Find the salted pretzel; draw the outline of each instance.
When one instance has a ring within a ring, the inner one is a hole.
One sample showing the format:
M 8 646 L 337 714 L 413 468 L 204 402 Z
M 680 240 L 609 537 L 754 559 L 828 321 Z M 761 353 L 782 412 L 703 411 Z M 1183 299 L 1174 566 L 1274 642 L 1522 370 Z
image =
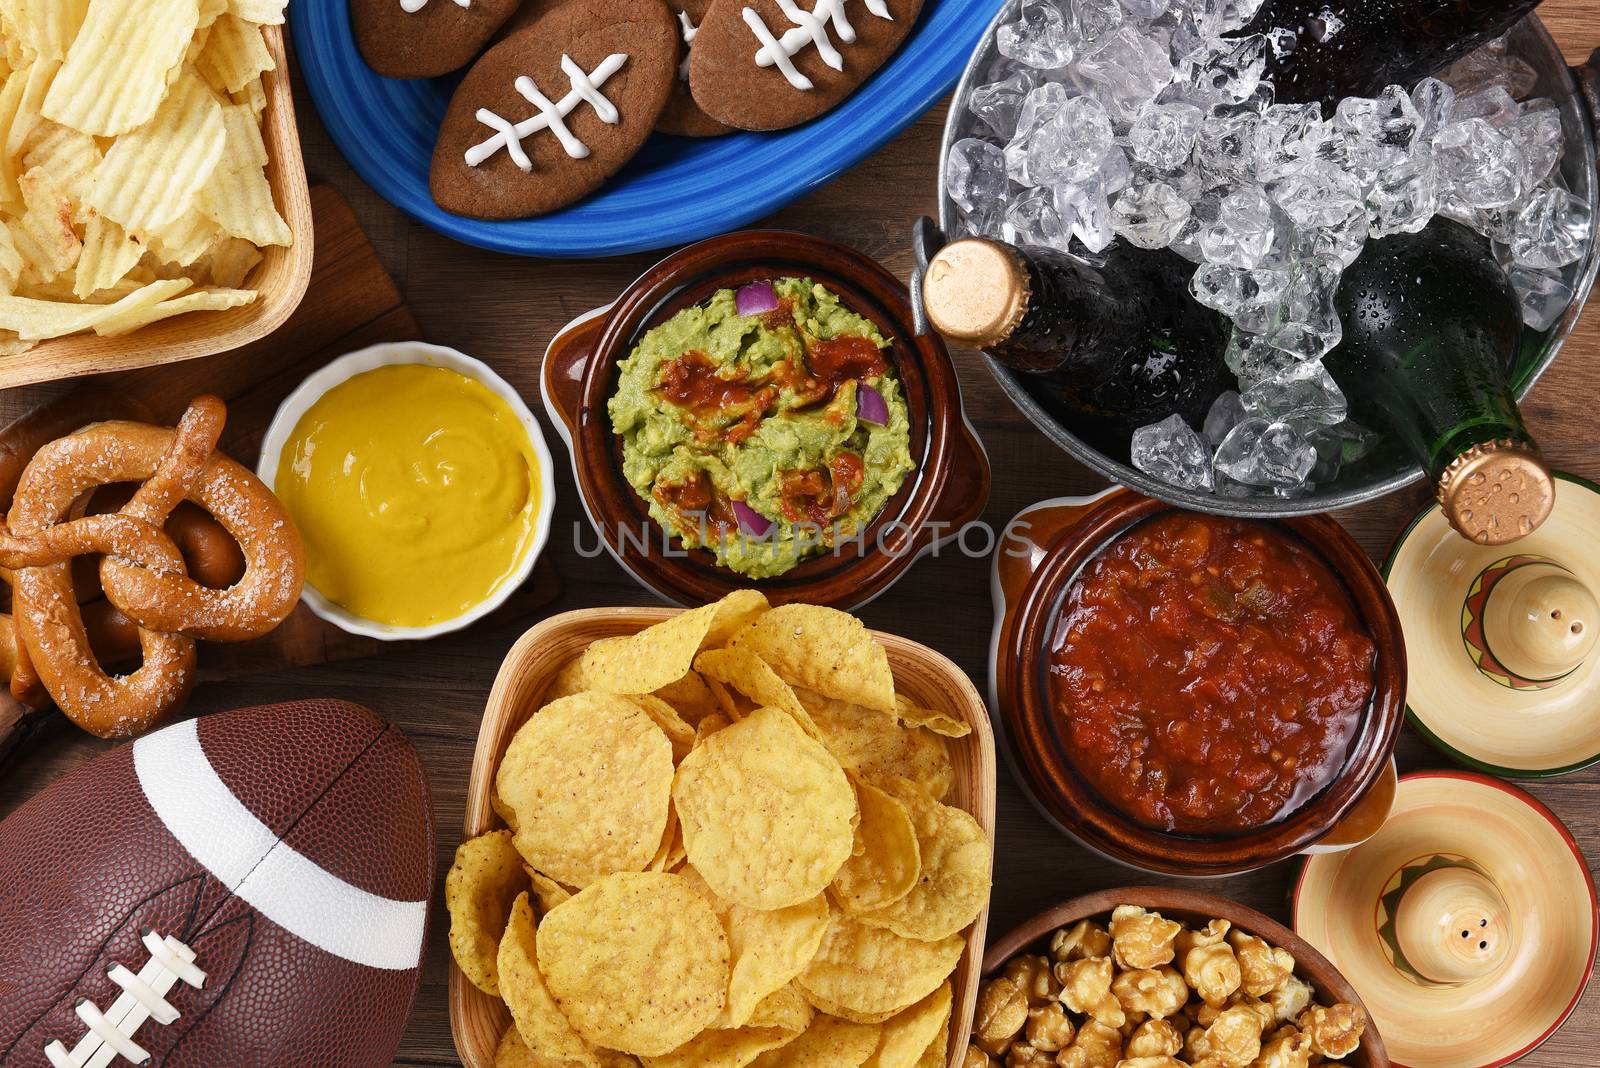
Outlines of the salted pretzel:
M 126 420 L 100 421 L 38 447 L 17 480 L 0 552 L 0 566 L 11 573 L 15 638 L 9 645 L 0 633 L 0 667 L 11 661 L 13 694 L 31 666 L 42 688 L 69 717 L 101 737 L 126 736 L 146 729 L 187 697 L 195 679 L 195 640 L 242 641 L 268 633 L 294 609 L 304 580 L 304 551 L 288 513 L 255 474 L 214 450 L 226 416 L 223 403 L 213 396 L 195 399 L 175 430 Z M 236 546 L 244 566 L 231 583 L 210 585 L 190 575 L 184 555 L 164 526 L 186 499 L 210 517 Z M 102 633 L 92 636 L 73 579 L 73 559 L 89 554 L 100 555 L 99 582 L 107 606 L 89 613 Z M 138 485 L 116 513 L 73 516 L 74 508 L 105 487 L 125 483 Z M 134 633 L 143 663 L 126 676 L 108 676 L 100 658 L 109 642 L 125 655 Z

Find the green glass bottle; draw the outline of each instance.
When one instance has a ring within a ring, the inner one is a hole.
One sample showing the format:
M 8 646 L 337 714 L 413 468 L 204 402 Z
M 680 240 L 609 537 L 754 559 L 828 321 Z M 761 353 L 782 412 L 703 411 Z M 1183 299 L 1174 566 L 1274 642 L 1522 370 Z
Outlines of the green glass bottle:
M 1191 298 L 1187 288 L 1194 266 L 1168 250 L 1142 250 L 1118 242 L 1093 261 L 1042 248 L 1022 248 L 983 238 L 966 238 L 945 246 L 931 260 L 923 277 L 922 296 L 931 325 L 949 339 L 979 349 L 1024 375 L 1031 387 L 1058 408 L 1073 431 L 1110 450 L 1125 449 L 1134 429 L 1177 412 L 1197 424 L 1215 397 L 1231 383 L 1223 357 L 1228 334 L 1224 319 Z
M 1452 524 L 1465 535 L 1484 544 L 1502 544 L 1528 533 L 1548 515 L 1554 496 L 1553 482 L 1522 419 L 1508 380 L 1510 362 L 1518 349 L 1522 327 L 1517 297 L 1483 237 L 1441 216 L 1417 234 L 1400 234 L 1368 243 L 1361 257 L 1345 271 L 1335 300 L 1345 329 L 1342 343 L 1324 358 L 1324 365 L 1348 397 L 1353 416 L 1381 427 L 1398 440 L 1424 467 Z
M 1266 0 L 1239 35 L 1266 34 L 1270 42 L 1264 77 L 1273 82 L 1278 103 L 1321 102 L 1330 117 L 1340 100 L 1348 96 L 1373 96 L 1388 84 L 1412 85 L 1507 30 L 1536 6 L 1539 0 Z

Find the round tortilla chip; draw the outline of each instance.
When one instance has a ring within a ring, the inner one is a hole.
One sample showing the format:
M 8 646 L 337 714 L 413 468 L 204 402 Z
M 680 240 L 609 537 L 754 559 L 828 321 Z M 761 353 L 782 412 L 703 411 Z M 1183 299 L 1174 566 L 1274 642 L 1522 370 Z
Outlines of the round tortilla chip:
M 814 956 L 827 929 L 830 911 L 823 893 L 796 905 L 774 910 L 754 910 L 717 896 L 691 864 L 680 874 L 703 891 L 722 922 L 730 950 L 730 977 L 725 1006 L 712 1025 L 719 1028 L 744 1028 L 769 996 L 788 987 Z
M 865 781 L 857 780 L 855 786 L 860 817 L 856 830 L 854 854 L 842 866 L 831 885 L 832 896 L 843 909 L 858 914 L 885 907 L 905 897 L 917 883 L 922 866 L 916 828 L 909 808 L 904 802 Z
M 820 950 L 796 982 L 814 1006 L 826 1013 L 865 1023 L 881 1023 L 930 994 L 952 973 L 962 954 L 965 940 L 953 935 L 940 941 L 926 942 L 905 938 L 887 929 L 869 926 L 842 912 L 834 912 Z
M 529 879 L 509 831 L 493 831 L 460 843 L 445 883 L 445 902 L 450 919 L 449 942 L 456 964 L 475 987 L 492 996 L 500 996 L 496 959 L 509 915 L 518 896 L 528 889 Z
M 547 914 L 539 926 L 539 964 L 556 1002 L 579 1034 L 597 1046 L 652 1057 L 670 1053 L 707 1028 L 722 1008 L 729 977 L 730 953 L 721 923 L 705 896 L 687 879 L 673 874 L 645 872 L 608 875 Z
M 563 884 L 581 888 L 612 872 L 644 870 L 660 848 L 666 831 L 674 767 L 672 745 L 665 733 L 638 704 L 625 697 L 585 692 L 557 700 L 543 708 L 518 729 L 497 771 L 494 788 L 515 816 L 515 845 L 531 866 Z
M 971 723 L 940 711 L 917 706 L 902 695 L 896 694 L 897 717 L 904 725 L 923 728 L 945 737 L 958 739 L 968 736 L 972 731 Z
M 873 1053 L 879 1041 L 880 1028 L 875 1025 L 858 1023 L 819 1013 L 807 1029 L 791 1043 L 773 1052 L 764 1054 L 753 1063 L 753 1068 L 859 1068 Z
M 969 813 L 933 800 L 909 784 L 901 784 L 895 794 L 908 806 L 916 832 L 921 863 L 920 875 L 910 893 L 888 905 L 857 916 L 863 923 L 886 928 L 904 937 L 932 942 L 963 930 L 977 917 L 988 900 L 992 881 L 993 850 L 987 834 Z
M 584 1068 L 600 1068 L 600 1061 L 595 1052 L 566 1019 L 547 985 L 540 966 L 537 933 L 528 896 L 525 892 L 516 899 L 500 944 L 497 962 L 501 992 L 530 1058 L 580 1065 Z
M 701 649 L 722 646 L 733 632 L 746 627 L 768 610 L 764 595 L 751 589 L 731 592 L 720 601 L 683 612 L 632 635 L 602 639 L 591 644 L 581 658 L 577 671 L 587 686 L 608 692 L 632 694 L 649 693 L 676 684 L 691 671 L 693 659 Z
M 834 609 L 806 604 L 786 604 L 762 613 L 733 635 L 728 645 L 752 651 L 788 683 L 892 715 L 896 712 L 894 683 L 886 652 L 856 616 Z
M 840 700 L 830 699 L 811 691 L 801 690 L 796 692 L 820 732 L 824 743 L 845 769 L 881 788 L 892 789 L 901 778 L 915 783 L 936 800 L 945 797 L 956 778 L 946 739 L 920 727 L 902 727 L 893 717 Z
M 758 1004 L 747 1022 L 747 1026 L 774 1028 L 785 1030 L 797 1035 L 808 1027 L 814 1015 L 814 1010 L 797 986 L 791 982 L 766 997 Z
M 944 1035 L 952 1010 L 952 987 L 947 980 L 932 993 L 883 1024 L 880 1040 L 875 1052 L 863 1068 L 917 1068 L 924 1054 Z
M 758 911 L 778 909 L 808 901 L 823 891 L 852 852 L 856 796 L 837 760 L 783 711 L 766 707 L 708 737 L 680 763 L 672 792 L 690 862 L 718 896 Z
M 774 1028 L 744 1028 L 728 1030 L 706 1030 L 672 1052 L 662 1056 L 642 1058 L 645 1068 L 745 1068 L 764 1053 L 786 1045 L 794 1039 L 797 1032 Z

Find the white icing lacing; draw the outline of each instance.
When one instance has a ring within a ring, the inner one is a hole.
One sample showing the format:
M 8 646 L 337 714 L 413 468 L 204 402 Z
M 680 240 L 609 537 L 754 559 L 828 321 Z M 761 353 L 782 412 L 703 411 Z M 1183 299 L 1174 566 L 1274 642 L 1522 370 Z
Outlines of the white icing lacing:
M 195 952 L 175 938 L 145 931 L 142 940 L 151 957 L 137 975 L 118 963 L 109 970 L 108 977 L 123 991 L 104 1014 L 87 998 L 78 1003 L 74 1010 L 89 1030 L 69 1052 L 60 1040 L 49 1041 L 44 1050 L 53 1068 L 106 1068 L 117 1056 L 136 1064 L 149 1062 L 150 1054 L 131 1037 L 148 1019 L 166 1027 L 176 1021 L 180 1014 L 164 997 L 179 980 L 196 989 L 204 984 L 207 974 L 193 964 Z
M 564 53 L 561 58 L 561 68 L 568 77 L 572 89 L 558 102 L 552 103 L 527 76 L 518 77 L 514 84 L 518 92 L 539 110 L 536 114 L 514 125 L 489 109 L 480 109 L 475 113 L 478 121 L 496 131 L 492 137 L 468 149 L 464 156 L 467 166 L 476 167 L 504 147 L 513 161 L 524 172 L 532 172 L 532 163 L 521 145 L 522 139 L 547 128 L 553 132 L 571 158 L 582 159 L 590 155 L 589 148 L 567 128 L 564 120 L 581 102 L 588 102 L 600 120 L 608 124 L 615 124 L 621 119 L 618 110 L 600 91 L 600 87 L 625 64 L 629 56 L 620 53 L 610 55 L 588 74 Z
M 692 21 L 686 10 L 679 9 L 678 14 L 685 50 L 684 56 L 680 63 L 678 70 L 678 76 L 680 80 L 687 81 L 689 77 L 690 61 L 690 47 L 698 32 L 698 28 Z
M 794 25 L 779 38 L 775 37 L 759 14 L 749 6 L 742 8 L 742 18 L 762 45 L 755 55 L 755 63 L 761 67 L 776 66 L 793 88 L 805 91 L 813 90 L 815 84 L 795 66 L 791 58 L 808 45 L 814 45 L 825 64 L 835 71 L 843 71 L 843 57 L 829 37 L 829 22 L 841 42 L 851 45 L 857 38 L 845 10 L 846 0 L 818 0 L 808 13 L 792 0 L 776 0 L 780 10 Z M 894 21 L 885 0 L 864 0 L 867 11 L 878 18 Z
M 427 6 L 430 0 L 399 0 L 401 8 L 407 13 L 417 13 Z M 464 9 L 470 8 L 471 0 L 453 0 L 457 5 Z

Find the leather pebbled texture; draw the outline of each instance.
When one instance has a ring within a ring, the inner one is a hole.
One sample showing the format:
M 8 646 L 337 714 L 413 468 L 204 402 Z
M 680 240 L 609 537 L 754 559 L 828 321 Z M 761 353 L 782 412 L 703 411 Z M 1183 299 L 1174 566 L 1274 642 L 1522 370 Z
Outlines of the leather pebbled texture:
M 391 1064 L 417 989 L 421 963 L 392 969 L 355 963 L 289 932 L 218 881 L 175 838 L 145 798 L 129 742 L 72 771 L 0 822 L 0 1067 L 48 1068 L 45 1044 L 59 1038 L 70 1050 L 86 1032 L 73 1007 L 84 997 L 106 1010 L 121 992 L 106 973 L 117 962 L 136 972 L 150 956 L 140 940 L 145 928 L 176 937 L 196 951 L 195 964 L 208 974 L 202 989 L 176 984 L 166 998 L 182 1015 L 168 1027 L 147 1021 L 134 1035 L 158 1068 L 365 1067 Z M 195 726 L 201 747 L 220 780 L 279 840 L 334 878 L 393 902 L 427 902 L 432 888 L 434 844 L 428 787 L 415 751 L 401 733 L 361 706 L 319 700 L 230 711 L 202 718 Z M 371 915 L 319 917 L 370 934 Z

